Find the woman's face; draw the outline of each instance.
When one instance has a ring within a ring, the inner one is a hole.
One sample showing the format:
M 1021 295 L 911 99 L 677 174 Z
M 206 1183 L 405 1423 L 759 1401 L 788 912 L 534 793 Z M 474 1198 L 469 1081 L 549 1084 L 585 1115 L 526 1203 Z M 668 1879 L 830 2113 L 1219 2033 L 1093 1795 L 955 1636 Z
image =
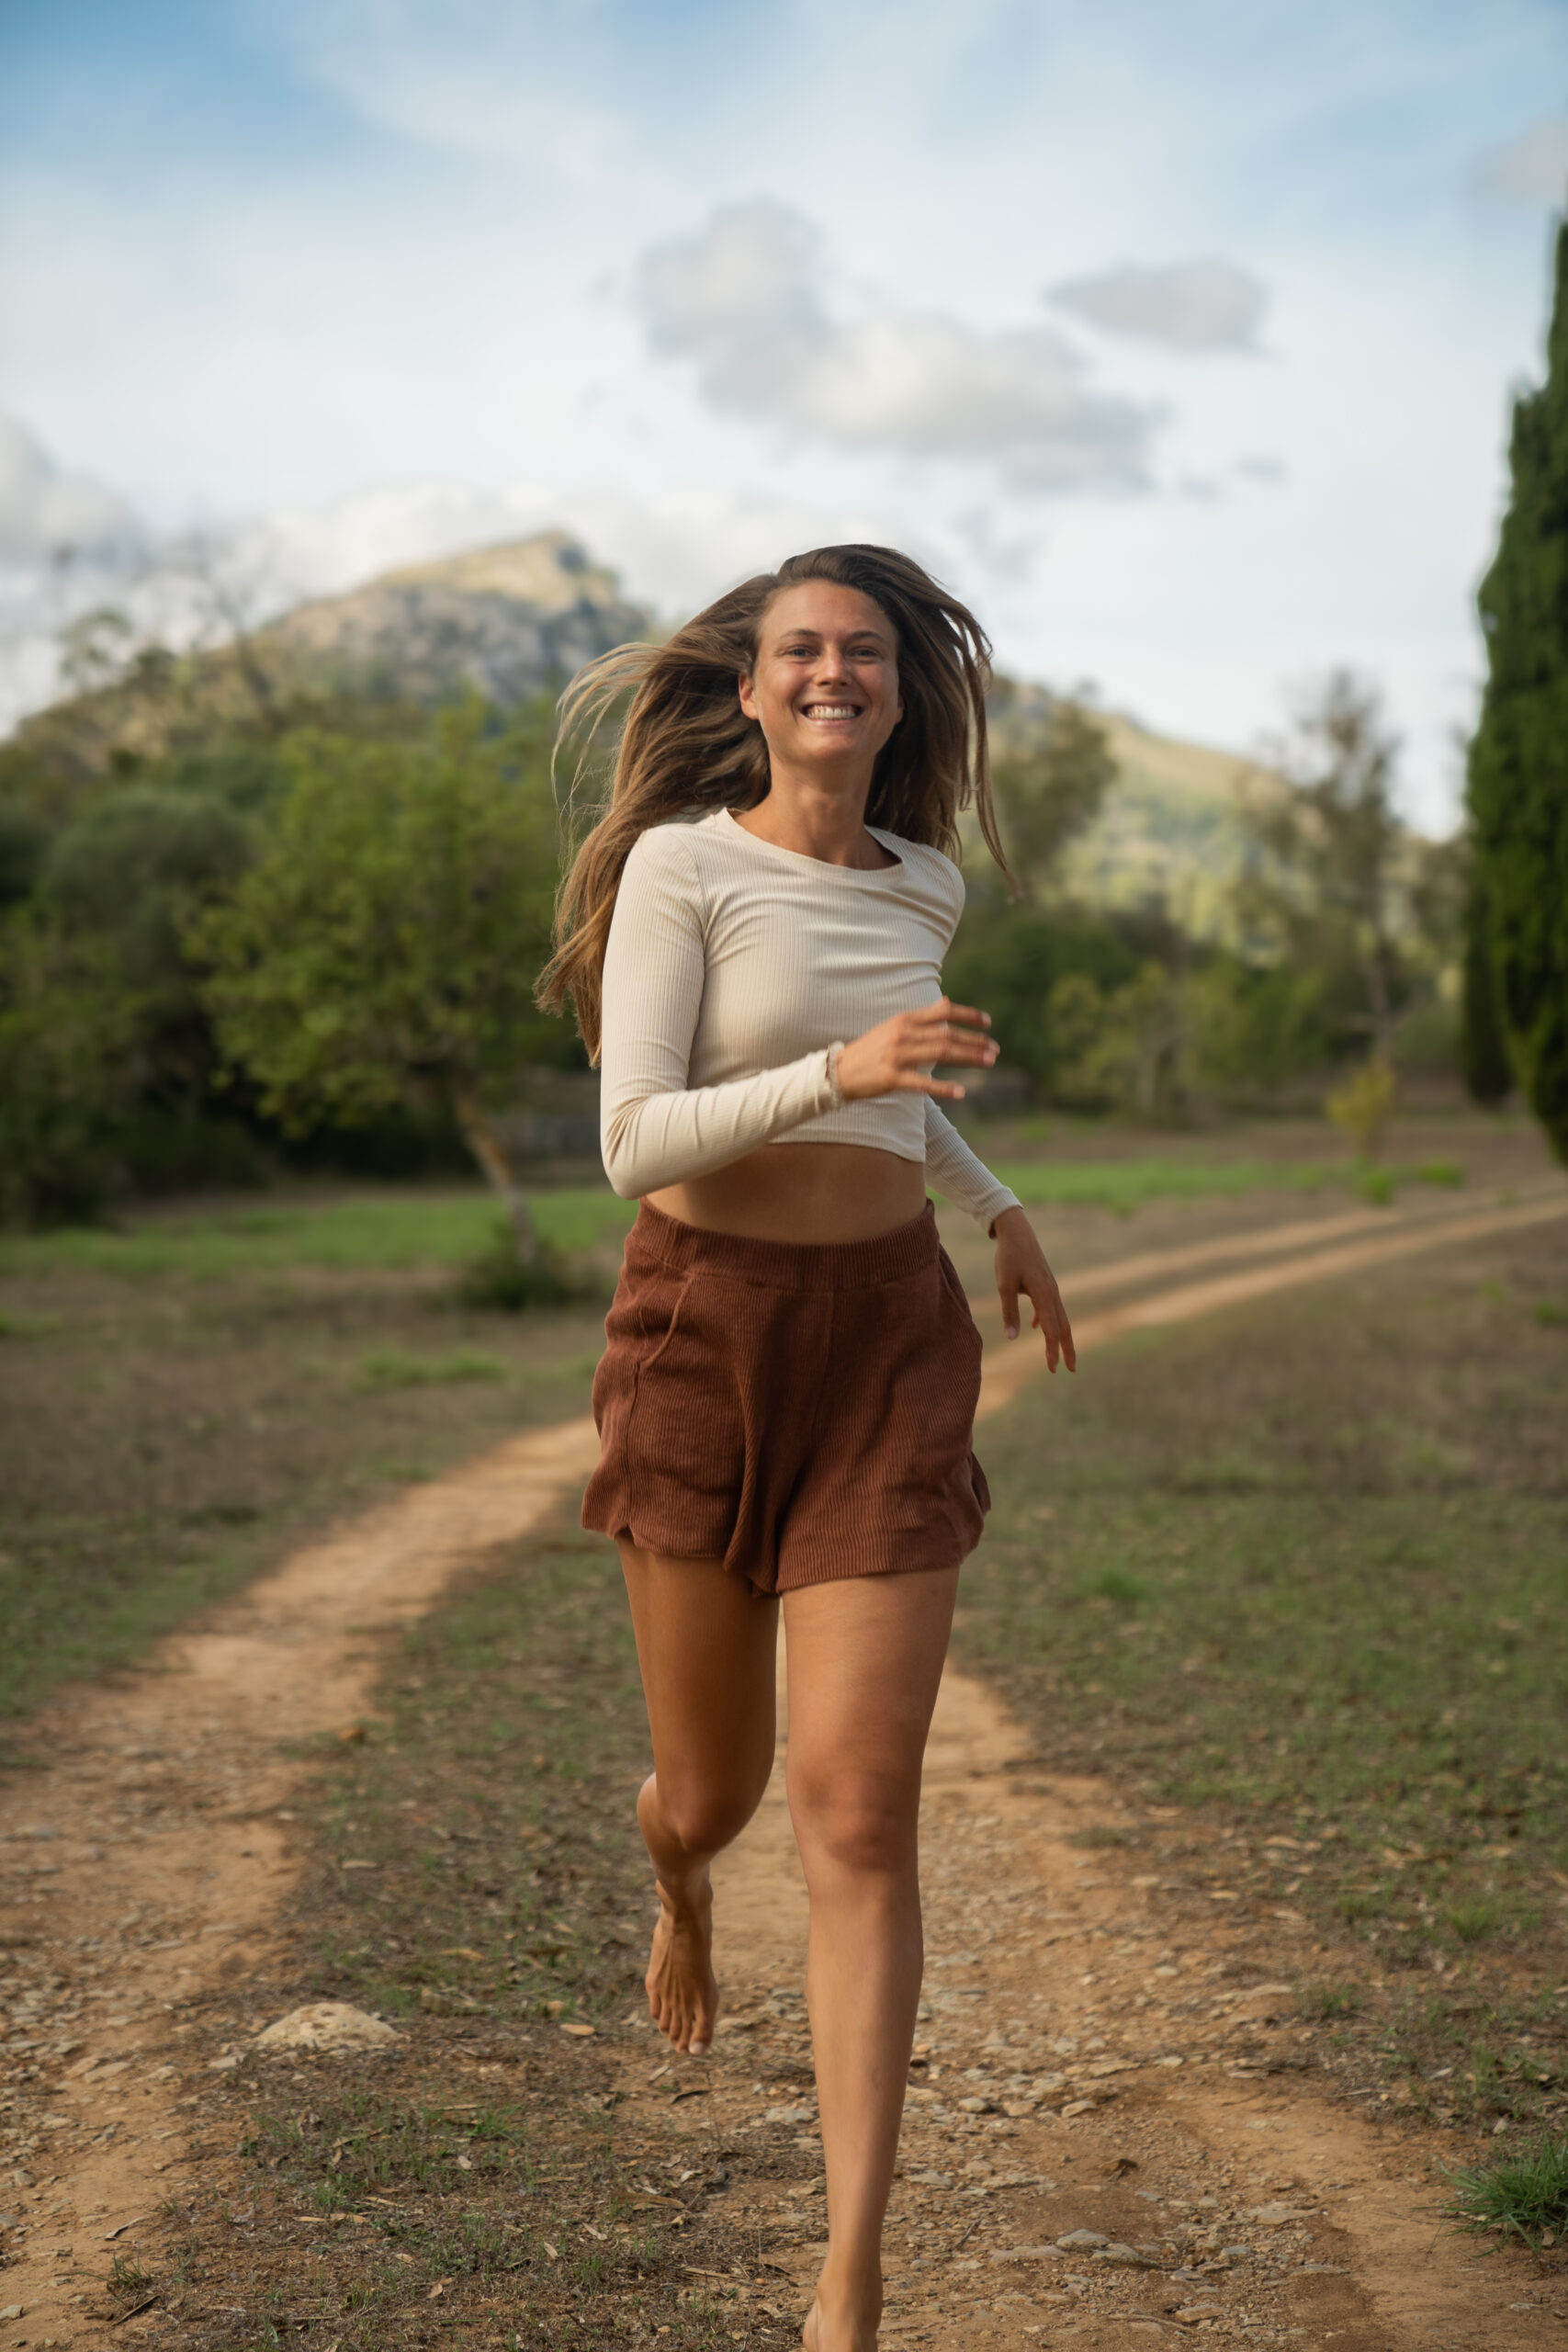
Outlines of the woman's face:
M 760 724 L 773 761 L 795 769 L 813 767 L 866 775 L 904 713 L 899 694 L 896 632 L 880 605 L 858 591 L 818 580 L 785 589 L 770 605 L 761 624 L 756 668 L 739 681 L 742 710 Z

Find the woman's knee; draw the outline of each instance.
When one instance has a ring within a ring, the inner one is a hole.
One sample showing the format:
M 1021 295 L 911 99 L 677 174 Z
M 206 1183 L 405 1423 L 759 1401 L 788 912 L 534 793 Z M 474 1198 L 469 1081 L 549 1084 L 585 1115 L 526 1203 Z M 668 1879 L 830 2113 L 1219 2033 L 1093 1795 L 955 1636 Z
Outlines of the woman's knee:
M 789 1802 L 808 1882 L 815 1867 L 865 1873 L 898 1872 L 915 1864 L 918 1849 L 919 1784 L 882 1774 L 844 1772 L 823 1775 L 803 1772 L 790 1775 Z
M 719 1853 L 741 1833 L 755 1814 L 766 1784 L 766 1774 L 755 1774 L 731 1781 L 712 1784 L 662 1774 L 648 1786 L 648 1797 L 657 1789 L 655 1801 L 662 1830 L 689 1853 L 705 1855 Z

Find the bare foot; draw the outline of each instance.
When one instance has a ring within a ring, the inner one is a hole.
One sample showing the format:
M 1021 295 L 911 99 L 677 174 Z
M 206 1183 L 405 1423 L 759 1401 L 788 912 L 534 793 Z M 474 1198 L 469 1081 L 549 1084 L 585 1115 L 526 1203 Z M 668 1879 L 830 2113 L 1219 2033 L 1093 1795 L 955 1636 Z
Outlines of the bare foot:
M 719 2009 L 719 1990 L 711 1966 L 712 1892 L 705 1870 L 696 1886 L 675 1893 L 656 1880 L 660 1909 L 645 1980 L 652 2018 L 679 2052 L 703 2055 L 710 2046 Z
M 802 2340 L 807 2352 L 876 2352 L 879 2330 L 877 2320 L 866 2320 L 858 2324 L 849 2320 L 836 2331 L 829 2326 L 823 2315 L 820 2301 L 815 2300 L 804 2324 Z

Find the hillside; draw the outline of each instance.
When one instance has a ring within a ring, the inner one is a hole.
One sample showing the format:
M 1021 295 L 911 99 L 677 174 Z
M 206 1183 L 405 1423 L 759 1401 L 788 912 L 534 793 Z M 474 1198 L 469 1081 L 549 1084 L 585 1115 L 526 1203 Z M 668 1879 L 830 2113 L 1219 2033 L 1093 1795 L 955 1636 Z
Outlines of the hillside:
M 1191 936 L 1226 939 L 1234 930 L 1227 891 L 1246 855 L 1247 837 L 1239 813 L 1238 786 L 1251 764 L 1233 754 L 1150 732 L 1125 717 L 1109 714 L 1105 720 L 1118 780 L 1097 823 L 1067 854 L 1066 879 L 1074 891 L 1095 904 L 1126 908 L 1162 899 Z
M 1151 731 L 1124 715 L 1097 710 L 1094 715 L 1108 737 L 1117 775 L 1099 819 L 1066 853 L 1062 877 L 1073 895 L 1091 904 L 1125 910 L 1162 901 L 1192 936 L 1228 940 L 1235 930 L 1228 892 L 1246 855 L 1247 837 L 1240 815 L 1239 788 L 1243 777 L 1258 771 L 1240 756 Z M 1054 697 L 1043 687 L 998 679 L 990 717 L 997 748 L 1025 748 L 1048 728 Z
M 622 595 L 616 577 L 564 531 L 555 531 L 384 573 L 351 593 L 300 604 L 237 643 L 181 656 L 147 649 L 114 684 L 57 703 L 29 718 L 0 751 L 0 785 L 55 818 L 113 775 L 131 775 L 226 732 L 274 732 L 291 718 L 345 696 L 431 705 L 467 691 L 508 707 L 553 685 L 609 647 L 650 633 L 650 616 Z M 1098 822 L 1071 852 L 1066 879 L 1079 897 L 1117 908 L 1161 899 L 1197 933 L 1224 935 L 1228 886 L 1245 854 L 1235 786 L 1245 763 L 1231 755 L 1155 733 L 1119 715 L 1105 716 L 1119 779 Z M 998 743 L 1024 742 L 1047 722 L 1053 699 L 1043 687 L 998 679 L 992 715 Z
M 649 615 L 621 596 L 616 579 L 565 532 L 552 531 L 436 562 L 392 571 L 347 594 L 301 604 L 241 639 L 187 653 L 143 645 L 111 684 L 60 700 L 28 718 L 0 748 L 0 792 L 54 822 L 112 777 L 131 775 L 227 736 L 273 737 L 298 718 L 328 715 L 334 700 L 436 703 L 468 691 L 506 707 L 552 688 L 592 658 L 650 629 Z
M 259 634 L 258 653 L 314 682 L 431 703 L 468 688 L 503 707 L 525 699 L 612 647 L 648 633 L 649 616 L 621 597 L 615 574 L 595 564 L 577 542 L 558 530 L 387 573 L 351 594 L 301 605 Z

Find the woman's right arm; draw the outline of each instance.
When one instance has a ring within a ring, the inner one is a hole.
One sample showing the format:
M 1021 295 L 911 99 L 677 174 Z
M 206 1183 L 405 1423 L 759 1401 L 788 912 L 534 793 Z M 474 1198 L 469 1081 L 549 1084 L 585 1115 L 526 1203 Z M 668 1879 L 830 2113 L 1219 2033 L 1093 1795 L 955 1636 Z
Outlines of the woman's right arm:
M 639 838 L 624 870 L 606 949 L 603 988 L 601 1133 L 604 1167 L 616 1193 L 628 1199 L 721 1169 L 835 1105 L 840 1099 L 829 1076 L 827 1048 L 818 1048 L 795 1062 L 721 1085 L 691 1090 L 686 1082 L 705 980 L 704 905 L 694 859 L 678 827 L 662 827 Z

